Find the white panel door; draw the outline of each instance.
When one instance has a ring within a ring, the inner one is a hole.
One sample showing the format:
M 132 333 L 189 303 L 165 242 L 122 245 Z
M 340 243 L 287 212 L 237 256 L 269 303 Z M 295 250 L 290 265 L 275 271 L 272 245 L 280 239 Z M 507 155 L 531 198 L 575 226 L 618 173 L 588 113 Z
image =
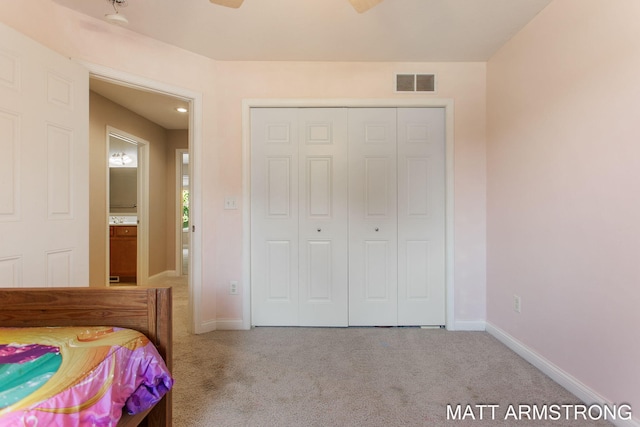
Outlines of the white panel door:
M 400 108 L 397 115 L 398 119 L 398 324 L 403 325 L 445 325 L 445 151 L 444 108 Z
M 251 238 L 252 242 L 252 323 L 257 326 L 347 326 L 347 138 L 345 109 L 264 109 L 251 110 L 252 172 Z
M 300 192 L 299 229 L 299 244 L 300 326 L 348 326 L 348 302 L 347 199 L 347 110 L 343 108 L 301 108 L 299 112 L 299 188 Z
M 258 326 L 292 326 L 299 324 L 298 241 L 299 200 L 298 195 L 298 134 L 297 109 L 251 109 L 251 256 L 252 324 Z
M 349 110 L 349 311 L 349 325 L 360 326 L 388 326 L 397 325 L 397 233 L 396 108 L 355 108 Z
M 88 70 L 0 23 L 0 150 L 3 154 L 0 163 L 0 287 L 58 286 L 88 286 L 88 86 Z

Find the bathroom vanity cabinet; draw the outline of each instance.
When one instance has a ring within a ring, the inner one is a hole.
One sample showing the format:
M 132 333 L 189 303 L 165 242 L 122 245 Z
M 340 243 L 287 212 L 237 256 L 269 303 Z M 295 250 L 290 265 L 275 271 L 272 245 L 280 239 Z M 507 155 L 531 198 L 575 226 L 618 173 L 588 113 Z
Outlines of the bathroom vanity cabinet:
M 110 282 L 116 282 L 135 283 L 137 274 L 137 226 L 127 225 L 112 225 L 110 228 Z

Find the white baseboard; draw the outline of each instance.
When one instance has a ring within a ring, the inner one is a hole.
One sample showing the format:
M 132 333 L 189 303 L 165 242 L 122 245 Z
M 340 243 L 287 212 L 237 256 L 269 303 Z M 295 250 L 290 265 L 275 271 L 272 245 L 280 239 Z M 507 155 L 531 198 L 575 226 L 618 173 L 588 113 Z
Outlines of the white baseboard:
M 213 330 L 249 330 L 241 319 L 219 319 L 217 320 L 213 320 L 208 323 L 215 325 Z M 461 331 L 485 331 L 486 327 L 485 321 L 456 321 L 453 329 L 451 327 L 450 330 Z
M 486 322 L 486 331 L 552 379 L 587 404 L 612 405 L 614 402 L 609 402 L 595 391 L 591 389 L 576 378 L 564 371 L 501 329 L 493 325 L 489 322 Z M 635 417 L 630 420 L 608 420 L 616 426 L 621 427 L 640 427 L 640 421 Z
M 216 330 L 217 329 L 216 324 L 218 323 L 214 320 L 208 320 L 210 321 L 201 322 L 200 324 L 196 325 L 196 330 L 192 332 L 196 334 L 201 334 L 211 332 Z
M 210 320 L 203 322 L 199 324 L 195 333 L 199 334 L 211 332 L 218 330 L 247 330 L 242 320 L 230 319 L 219 319 L 217 320 Z
M 241 319 L 217 319 L 216 322 L 216 330 L 246 330 L 244 323 Z
M 478 320 L 476 321 L 455 321 L 453 328 L 449 328 L 449 330 L 456 331 L 486 331 L 486 322 L 483 320 Z

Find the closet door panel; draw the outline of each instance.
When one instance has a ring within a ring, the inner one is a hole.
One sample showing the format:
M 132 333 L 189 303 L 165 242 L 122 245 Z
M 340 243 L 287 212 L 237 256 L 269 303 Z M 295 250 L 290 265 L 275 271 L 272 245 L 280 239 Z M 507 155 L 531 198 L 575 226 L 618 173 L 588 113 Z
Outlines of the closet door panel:
M 398 113 L 398 178 L 398 322 L 403 325 L 444 325 L 445 321 L 445 147 L 444 108 L 399 108 Z
M 251 160 L 252 164 L 251 183 L 252 202 L 251 207 L 251 233 L 252 323 L 257 326 L 270 326 L 297 325 L 299 320 L 298 258 L 298 156 L 297 109 L 251 109 Z
M 299 155 L 300 200 L 299 243 L 300 322 L 300 326 L 347 326 L 348 314 L 347 294 L 348 290 L 347 213 L 347 110 L 342 108 L 303 108 L 298 111 L 300 148 Z
M 384 220 L 388 219 L 390 215 L 389 209 L 393 208 L 395 204 L 391 202 L 395 195 L 395 188 L 390 188 L 394 181 L 390 173 L 396 171 L 392 161 L 389 157 L 382 157 L 368 156 L 363 159 L 364 177 L 364 186 L 363 190 L 364 194 L 364 214 L 365 218 L 374 222 L 379 219 Z
M 356 326 L 397 325 L 397 227 L 396 110 L 392 108 L 358 108 L 349 110 L 349 324 Z

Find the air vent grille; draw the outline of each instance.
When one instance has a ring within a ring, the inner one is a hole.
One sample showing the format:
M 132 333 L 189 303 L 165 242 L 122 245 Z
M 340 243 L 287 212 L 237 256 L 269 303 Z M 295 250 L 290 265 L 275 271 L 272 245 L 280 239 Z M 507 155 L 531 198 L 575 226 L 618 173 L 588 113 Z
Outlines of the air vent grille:
M 402 74 L 396 74 L 396 92 L 408 92 L 431 93 L 435 92 L 435 74 Z

